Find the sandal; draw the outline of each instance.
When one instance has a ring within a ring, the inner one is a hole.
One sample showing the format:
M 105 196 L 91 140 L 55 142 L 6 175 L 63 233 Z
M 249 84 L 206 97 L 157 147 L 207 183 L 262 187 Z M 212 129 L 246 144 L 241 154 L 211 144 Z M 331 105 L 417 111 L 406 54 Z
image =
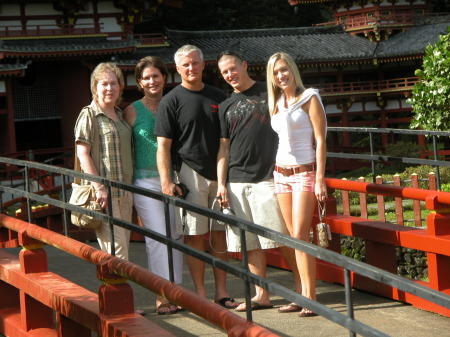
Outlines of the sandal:
M 309 317 L 318 316 L 317 314 L 308 309 L 305 308 L 304 307 L 298 315 L 300 317 Z
M 298 312 L 302 310 L 303 308 L 299 305 L 295 303 L 290 303 L 286 305 L 279 308 L 278 311 L 280 313 L 287 313 Z
M 177 313 L 179 310 L 177 306 L 169 302 L 165 303 L 163 303 L 159 305 L 156 309 L 156 312 L 160 315 L 169 315 Z M 165 309 L 170 309 L 168 310 L 163 310 Z
M 138 315 L 145 316 L 145 314 L 144 310 L 140 309 L 136 309 L 135 308 L 134 313 Z
M 214 303 L 218 304 L 227 309 L 233 309 L 235 308 L 240 304 L 232 298 L 230 297 L 224 297 Z M 235 305 L 227 305 L 226 302 L 230 302 Z
M 253 300 L 251 302 L 251 311 L 262 310 L 274 308 L 272 304 L 265 305 L 261 304 L 260 303 Z M 246 307 L 245 303 L 242 303 L 240 306 L 235 309 L 235 311 L 240 312 L 244 312 L 246 311 Z M 240 307 L 242 308 L 239 308 Z

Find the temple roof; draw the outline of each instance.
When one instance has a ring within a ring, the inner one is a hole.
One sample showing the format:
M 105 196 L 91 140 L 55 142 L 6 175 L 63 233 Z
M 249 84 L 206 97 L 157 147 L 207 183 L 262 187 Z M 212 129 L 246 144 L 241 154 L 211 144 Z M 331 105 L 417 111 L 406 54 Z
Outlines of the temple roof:
M 439 40 L 439 35 L 447 33 L 446 27 L 450 25 L 450 15 L 438 20 L 429 20 L 406 31 L 397 34 L 384 41 L 378 42 L 372 42 L 365 38 L 351 35 L 347 33 L 339 26 L 329 27 L 308 27 L 246 30 L 208 31 L 189 31 L 167 30 L 167 37 L 168 47 L 154 48 L 139 48 L 133 55 L 123 55 L 120 62 L 124 65 L 132 65 L 141 57 L 148 55 L 157 55 L 163 58 L 166 63 L 173 64 L 173 55 L 178 48 L 185 44 L 192 44 L 201 48 L 204 54 L 205 61 L 212 63 L 220 52 L 229 49 L 239 51 L 251 66 L 261 66 L 265 64 L 270 56 L 276 52 L 283 51 L 292 55 L 300 65 L 305 64 L 356 62 L 360 63 L 370 62 L 374 59 L 394 60 L 401 56 L 422 57 L 428 44 L 433 44 Z
M 3 52 L 5 59 L 19 57 L 31 58 L 46 57 L 56 57 L 65 56 L 67 57 L 85 55 L 98 55 L 122 53 L 130 53 L 134 52 L 138 43 L 135 40 L 127 41 L 107 40 L 106 37 L 80 37 L 78 38 L 55 38 L 33 39 L 26 39 L 6 40 L 0 41 L 0 52 Z
M 198 46 L 204 54 L 205 61 L 213 63 L 220 52 L 229 49 L 236 50 L 240 52 L 250 65 L 264 65 L 272 54 L 279 51 L 284 51 L 294 56 L 299 63 L 322 62 L 338 61 L 371 58 L 377 45 L 366 39 L 352 36 L 344 32 L 341 27 L 334 27 L 312 27 L 290 28 L 243 30 L 211 31 L 189 31 L 167 30 L 167 41 L 170 47 L 154 48 L 141 48 L 133 55 L 128 55 L 126 60 L 121 60 L 122 65 L 136 62 L 135 56 L 142 57 L 150 54 L 160 56 L 168 63 L 173 63 L 173 55 L 178 48 L 186 44 L 192 44 Z
M 130 36 L 129 40 L 109 40 L 103 36 L 88 37 L 0 40 L 0 52 L 3 56 L 2 64 L 9 63 L 13 64 L 18 57 L 23 61 L 40 58 L 103 57 L 110 59 L 113 55 L 122 67 L 133 69 L 139 59 L 148 55 L 158 55 L 170 66 L 174 66 L 173 55 L 178 48 L 186 44 L 192 44 L 202 48 L 206 63 L 214 66 L 217 55 L 222 51 L 229 49 L 238 50 L 252 67 L 260 67 L 265 65 L 269 57 L 276 52 L 283 51 L 292 55 L 300 66 L 320 64 L 365 63 L 374 61 L 387 62 L 406 57 L 422 58 L 427 45 L 437 42 L 440 34 L 447 34 L 446 27 L 450 25 L 450 15 L 438 19 L 426 21 L 407 30 L 392 36 L 388 39 L 380 42 L 372 42 L 366 38 L 350 35 L 339 26 L 331 26 L 244 30 L 202 31 L 190 31 L 166 30 L 167 44 L 154 46 L 141 45 L 139 41 Z M 6 69 L 2 67 L 0 74 Z
M 0 64 L 0 74 L 3 76 L 18 76 L 23 75 L 23 73 L 26 69 L 28 67 L 28 63 L 18 63 L 14 64 Z
M 445 17 L 433 20 L 431 25 L 426 23 L 422 25 L 415 26 L 404 32 L 391 37 L 384 41 L 378 43 L 378 46 L 373 57 L 382 58 L 389 58 L 419 54 L 423 54 L 427 45 L 436 43 L 439 39 L 439 35 L 445 35 L 448 33 L 447 28 L 450 24 L 450 17 Z

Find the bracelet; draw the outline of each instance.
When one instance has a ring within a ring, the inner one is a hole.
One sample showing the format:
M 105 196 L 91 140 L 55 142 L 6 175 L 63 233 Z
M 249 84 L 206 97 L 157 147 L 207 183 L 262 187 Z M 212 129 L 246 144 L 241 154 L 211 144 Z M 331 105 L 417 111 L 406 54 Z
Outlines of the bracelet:
M 102 185 L 98 188 L 94 190 L 97 192 L 105 188 L 105 187 L 106 186 Z

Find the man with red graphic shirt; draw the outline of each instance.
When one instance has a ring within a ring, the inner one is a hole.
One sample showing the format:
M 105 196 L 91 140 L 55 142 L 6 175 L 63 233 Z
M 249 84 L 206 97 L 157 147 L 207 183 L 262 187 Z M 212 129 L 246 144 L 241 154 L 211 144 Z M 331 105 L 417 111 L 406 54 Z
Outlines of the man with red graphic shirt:
M 217 193 L 217 181 L 216 160 L 219 147 L 220 127 L 218 113 L 218 106 L 226 97 L 222 91 L 202 82 L 202 75 L 204 68 L 203 54 L 197 46 L 186 45 L 177 50 L 174 56 L 177 70 L 183 82 L 163 97 L 158 107 L 157 117 L 154 132 L 158 139 L 157 162 L 163 193 L 173 196 L 182 194 L 182 190 L 174 183 L 183 183 L 189 191 L 184 197 L 189 201 L 211 208 Z M 210 232 L 212 249 L 211 254 L 223 260 L 228 259 L 225 231 L 223 226 L 214 221 L 210 224 L 210 220 L 206 217 L 192 212 L 180 210 L 176 215 L 177 232 L 183 234 L 185 243 L 201 251 L 205 251 L 205 235 Z M 215 302 L 227 308 L 235 308 L 238 304 L 228 293 L 226 286 L 226 273 L 222 270 L 214 268 L 215 282 Z M 207 297 L 204 281 L 205 263 L 188 255 L 187 261 L 197 294 Z M 174 171 L 174 181 L 171 175 L 171 167 Z

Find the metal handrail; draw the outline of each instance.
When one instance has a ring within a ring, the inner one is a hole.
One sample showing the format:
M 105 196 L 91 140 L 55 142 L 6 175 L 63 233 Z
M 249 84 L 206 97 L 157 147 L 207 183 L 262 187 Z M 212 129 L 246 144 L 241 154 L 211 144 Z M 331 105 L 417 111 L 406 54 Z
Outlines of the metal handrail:
M 322 96 L 329 96 L 341 94 L 360 94 L 367 93 L 390 92 L 409 90 L 419 81 L 419 77 L 409 77 L 407 78 L 401 78 L 384 80 L 370 81 L 361 81 L 328 83 L 318 84 L 310 84 L 311 87 L 319 89 Z
M 366 128 L 344 127 L 328 127 L 327 132 L 344 132 L 365 133 L 369 135 L 370 154 L 360 154 L 327 152 L 327 157 L 332 158 L 342 158 L 349 159 L 366 160 L 371 162 L 372 177 L 374 182 L 376 177 L 375 163 L 379 161 L 383 161 L 385 162 L 392 161 L 410 164 L 431 165 L 436 168 L 436 181 L 437 187 L 440 191 L 441 185 L 440 172 L 439 167 L 441 166 L 450 167 L 450 161 L 438 160 L 438 150 L 437 145 L 438 141 L 438 137 L 448 137 L 448 132 L 442 131 L 420 130 L 397 129 L 385 128 Z M 433 146 L 433 155 L 434 159 L 426 159 L 402 157 L 397 157 L 375 154 L 375 148 L 373 138 L 373 134 L 397 134 L 423 136 L 431 137 Z
M 39 163 L 23 161 L 0 157 L 0 162 L 17 165 L 25 167 L 25 173 L 30 167 L 54 172 L 63 176 L 62 182 L 66 182 L 66 177 L 77 177 L 105 184 L 109 190 L 113 187 L 140 194 L 164 202 L 166 206 L 171 205 L 182 208 L 221 221 L 238 228 L 243 232 L 248 231 L 281 243 L 294 249 L 303 251 L 310 255 L 338 266 L 344 268 L 346 299 L 349 317 L 315 301 L 309 299 L 272 281 L 260 277 L 249 272 L 247 262 L 247 251 L 243 249 L 242 269 L 203 252 L 194 249 L 172 238 L 169 230 L 165 236 L 134 224 L 108 215 L 87 210 L 67 203 L 67 197 L 63 186 L 63 201 L 50 198 L 26 191 L 18 190 L 4 186 L 0 186 L 0 193 L 4 191 L 26 197 L 29 205 L 31 199 L 46 203 L 64 209 L 65 215 L 69 210 L 96 216 L 110 223 L 142 234 L 167 245 L 169 250 L 173 248 L 195 257 L 215 267 L 219 268 L 244 280 L 248 292 L 250 283 L 259 285 L 272 293 L 311 309 L 318 314 L 348 329 L 352 334 L 357 333 L 367 336 L 386 336 L 385 334 L 353 318 L 353 303 L 351 303 L 351 289 L 349 272 L 352 271 L 374 280 L 391 286 L 415 295 L 444 307 L 450 308 L 450 296 L 416 283 L 408 279 L 392 274 L 381 269 L 352 259 L 304 241 L 298 240 L 289 236 L 244 220 L 215 211 L 184 200 L 134 186 L 83 173 Z M 249 303 L 247 303 L 247 319 L 251 320 L 251 312 Z M 68 217 L 64 216 L 66 231 L 68 227 Z M 245 235 L 241 235 L 241 241 L 245 246 Z M 31 207 L 28 206 L 29 218 L 31 223 Z M 249 299 L 251 295 L 247 294 L 245 298 Z

